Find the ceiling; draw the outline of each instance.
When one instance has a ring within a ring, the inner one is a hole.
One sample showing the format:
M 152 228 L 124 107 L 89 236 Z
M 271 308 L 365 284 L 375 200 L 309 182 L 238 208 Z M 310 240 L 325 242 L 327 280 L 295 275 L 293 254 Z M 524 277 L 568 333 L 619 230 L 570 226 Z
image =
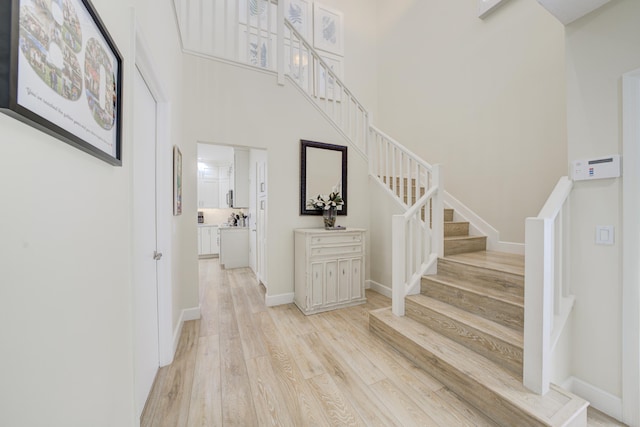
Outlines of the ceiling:
M 536 0 L 562 23 L 566 25 L 597 9 L 610 1 L 611 0 Z

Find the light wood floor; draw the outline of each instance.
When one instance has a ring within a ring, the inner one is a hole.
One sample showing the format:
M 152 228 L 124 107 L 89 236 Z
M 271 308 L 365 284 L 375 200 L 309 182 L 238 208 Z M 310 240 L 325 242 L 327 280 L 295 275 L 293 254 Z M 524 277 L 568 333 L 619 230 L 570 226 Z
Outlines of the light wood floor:
M 160 369 L 141 420 L 143 427 L 214 426 L 332 426 L 336 425 L 409 426 L 492 426 L 491 422 L 462 402 L 444 386 L 416 367 L 368 331 L 368 310 L 391 305 L 389 299 L 375 292 L 367 291 L 368 304 L 305 317 L 294 305 L 267 308 L 264 304 L 264 288 L 258 284 L 249 269 L 220 270 L 217 259 L 200 260 L 200 290 L 202 319 L 185 323 L 176 356 L 172 365 Z M 589 426 L 613 426 L 622 425 L 590 409 Z

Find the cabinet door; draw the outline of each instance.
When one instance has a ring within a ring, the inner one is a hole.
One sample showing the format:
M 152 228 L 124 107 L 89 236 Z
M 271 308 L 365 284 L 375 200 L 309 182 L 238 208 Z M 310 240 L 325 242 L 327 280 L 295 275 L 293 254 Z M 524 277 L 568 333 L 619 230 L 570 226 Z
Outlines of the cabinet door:
M 210 181 L 198 180 L 198 208 L 218 208 L 219 206 L 218 181 Z
M 198 234 L 198 255 L 202 255 L 203 254 L 202 249 L 202 228 L 200 227 L 199 226 L 197 236 Z
M 220 250 L 220 245 L 219 238 L 218 227 L 211 227 L 211 253 L 214 254 L 219 254 Z
M 338 283 L 339 301 L 342 302 L 350 300 L 351 276 L 351 261 L 348 259 L 343 259 L 338 261 L 339 275 L 339 285 Z
M 325 268 L 324 263 L 311 263 L 311 289 L 307 290 L 309 291 L 308 299 L 309 303 L 309 309 L 323 305 L 323 301 L 324 275 L 324 270 Z
M 356 299 L 364 297 L 363 293 L 364 291 L 362 271 L 362 258 L 351 259 L 351 299 Z
M 202 254 L 204 255 L 208 255 L 212 253 L 211 250 L 212 250 L 211 243 L 211 228 L 213 227 L 201 227 L 202 237 Z
M 337 265 L 337 261 L 328 261 L 325 265 L 325 284 L 326 294 L 325 303 L 328 304 L 336 303 L 338 300 L 338 288 Z

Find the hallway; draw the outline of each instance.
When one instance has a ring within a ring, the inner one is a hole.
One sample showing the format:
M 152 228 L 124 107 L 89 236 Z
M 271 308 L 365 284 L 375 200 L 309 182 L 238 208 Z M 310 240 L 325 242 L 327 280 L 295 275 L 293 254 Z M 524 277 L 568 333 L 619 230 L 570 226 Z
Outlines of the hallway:
M 202 319 L 185 323 L 176 356 L 172 365 L 160 369 L 143 415 L 141 425 L 146 427 L 177 426 L 245 426 L 368 425 L 489 426 L 494 425 L 440 384 L 368 332 L 368 311 L 390 305 L 389 299 L 375 292 L 367 291 L 368 302 L 364 305 L 304 317 L 293 304 L 270 308 L 264 305 L 264 288 L 258 285 L 250 269 L 221 270 L 217 259 L 199 260 Z M 589 426 L 619 425 L 590 410 Z

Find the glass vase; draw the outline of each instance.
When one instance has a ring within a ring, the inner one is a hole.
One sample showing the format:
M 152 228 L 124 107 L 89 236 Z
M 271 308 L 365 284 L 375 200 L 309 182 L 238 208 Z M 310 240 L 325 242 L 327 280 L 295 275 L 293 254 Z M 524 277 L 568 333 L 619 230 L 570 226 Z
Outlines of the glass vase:
M 323 212 L 323 217 L 325 229 L 332 229 L 335 227 L 335 223 L 337 215 L 337 207 L 331 207 L 328 209 L 324 209 Z

